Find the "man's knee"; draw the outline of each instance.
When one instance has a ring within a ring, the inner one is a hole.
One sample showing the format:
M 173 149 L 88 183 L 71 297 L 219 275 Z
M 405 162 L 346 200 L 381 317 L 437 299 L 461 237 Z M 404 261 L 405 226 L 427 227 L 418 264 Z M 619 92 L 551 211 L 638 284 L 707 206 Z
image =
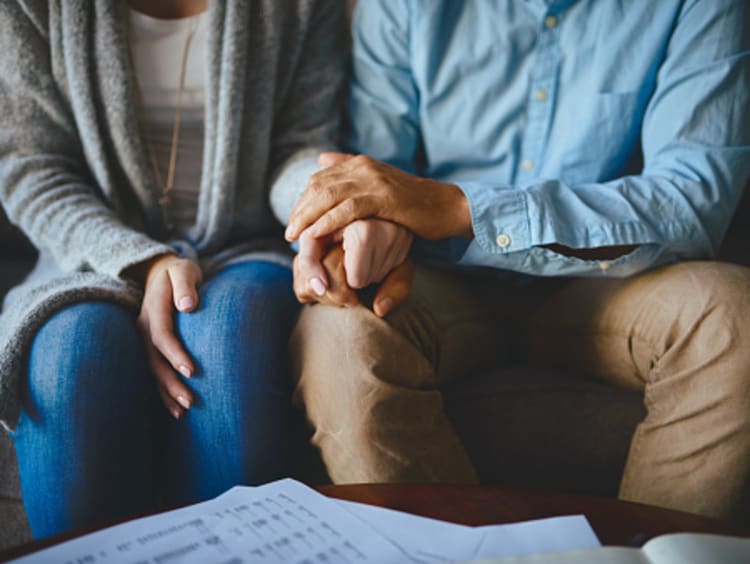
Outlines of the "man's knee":
M 344 386 L 350 389 L 357 384 L 367 385 L 367 381 L 375 379 L 395 385 L 416 388 L 435 387 L 434 373 L 424 352 L 428 347 L 429 329 L 424 322 L 417 322 L 418 313 L 413 311 L 410 316 L 405 310 L 411 306 L 407 303 L 402 305 L 398 321 L 380 319 L 367 307 L 341 308 L 317 304 L 303 308 L 291 337 L 290 344 L 294 373 L 303 386 L 314 380 L 317 385 Z M 415 337 L 418 331 L 414 326 L 419 326 L 423 333 L 421 341 Z
M 672 303 L 671 325 L 666 328 L 667 345 L 678 346 L 684 341 L 716 353 L 744 352 L 750 361 L 750 349 L 743 345 L 750 336 L 750 269 L 738 265 L 715 262 L 685 262 L 655 272 L 655 276 L 664 276 L 664 292 Z
M 297 371 L 337 366 L 357 358 L 391 383 L 419 388 L 432 387 L 449 380 L 458 372 L 469 371 L 483 363 L 494 347 L 495 321 L 471 283 L 457 273 L 417 267 L 411 292 L 408 298 L 383 319 L 376 316 L 369 307 L 342 308 L 320 305 L 307 306 L 302 311 L 292 338 L 292 356 L 296 359 Z M 420 369 L 416 370 L 409 371 L 409 365 Z M 422 380 L 428 372 L 430 376 L 427 381 Z

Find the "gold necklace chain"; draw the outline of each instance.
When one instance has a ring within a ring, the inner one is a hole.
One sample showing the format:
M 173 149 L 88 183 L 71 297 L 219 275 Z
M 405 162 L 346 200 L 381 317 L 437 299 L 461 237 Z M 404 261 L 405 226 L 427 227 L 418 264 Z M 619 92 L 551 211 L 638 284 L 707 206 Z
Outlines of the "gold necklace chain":
M 190 23 L 182 55 L 179 80 L 179 84 L 175 106 L 166 182 L 164 182 L 156 157 L 151 140 L 148 135 L 144 135 L 150 162 L 160 190 L 159 204 L 166 207 L 170 202 L 170 194 L 174 186 L 174 180 L 179 143 L 181 124 L 182 100 L 185 87 L 187 63 L 191 43 L 197 28 L 198 16 L 191 16 Z M 143 96 L 135 69 L 133 67 L 133 74 L 140 104 L 143 107 Z M 134 58 L 131 50 L 131 64 L 134 64 Z

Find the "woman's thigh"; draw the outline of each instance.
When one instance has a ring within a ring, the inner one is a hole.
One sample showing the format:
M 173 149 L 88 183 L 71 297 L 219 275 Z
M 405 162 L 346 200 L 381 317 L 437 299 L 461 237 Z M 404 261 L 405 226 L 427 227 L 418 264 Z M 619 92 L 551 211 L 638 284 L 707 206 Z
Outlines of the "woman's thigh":
M 18 457 L 23 495 L 34 535 L 44 536 L 72 527 L 150 509 L 153 501 L 153 428 L 157 404 L 156 390 L 146 364 L 143 345 L 135 324 L 135 314 L 118 305 L 101 302 L 86 302 L 66 308 L 51 317 L 38 332 L 31 346 L 28 362 L 28 377 L 22 392 L 22 414 L 16 431 L 13 436 Z
M 176 316 L 176 332 L 195 362 L 196 372 L 188 382 L 195 394 L 196 400 L 186 417 L 170 424 L 170 457 L 179 468 L 169 472 L 168 483 L 177 490 L 169 501 L 188 501 L 215 495 L 237 483 L 264 482 L 286 474 L 291 389 L 288 372 L 287 341 L 299 307 L 293 294 L 291 272 L 286 268 L 269 262 L 249 261 L 229 266 L 203 284 L 199 291 L 199 305 L 196 311 Z

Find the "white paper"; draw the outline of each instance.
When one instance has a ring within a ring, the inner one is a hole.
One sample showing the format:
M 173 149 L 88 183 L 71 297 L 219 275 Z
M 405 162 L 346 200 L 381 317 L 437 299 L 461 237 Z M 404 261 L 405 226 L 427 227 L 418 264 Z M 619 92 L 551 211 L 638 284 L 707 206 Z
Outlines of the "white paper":
M 473 559 L 512 556 L 521 556 L 541 553 L 566 551 L 600 547 L 601 544 L 587 520 L 582 514 L 569 516 L 555 517 L 505 525 L 494 525 L 479 527 L 476 530 L 484 535 Z
M 512 524 L 472 527 L 426 518 L 388 509 L 342 500 L 336 500 L 340 505 L 384 536 L 396 543 L 413 562 L 425 564 L 506 556 L 517 556 L 600 547 L 600 543 L 585 517 L 580 515 L 551 518 Z
M 257 487 L 236 487 L 212 500 L 155 516 L 132 521 L 79 538 L 14 561 L 18 563 L 93 564 L 185 564 L 199 563 L 238 564 L 262 563 L 323 564 L 409 563 L 422 564 L 595 547 L 600 545 L 584 516 L 566 517 L 506 525 L 471 527 L 430 519 L 392 510 L 329 498 L 296 481 L 288 479 Z
M 212 500 L 166 513 L 133 521 L 76 539 L 14 561 L 18 563 L 91 564 L 206 564 L 287 563 L 308 564 L 403 563 L 406 558 L 400 549 L 324 496 L 296 481 L 287 479 L 256 488 L 236 487 Z

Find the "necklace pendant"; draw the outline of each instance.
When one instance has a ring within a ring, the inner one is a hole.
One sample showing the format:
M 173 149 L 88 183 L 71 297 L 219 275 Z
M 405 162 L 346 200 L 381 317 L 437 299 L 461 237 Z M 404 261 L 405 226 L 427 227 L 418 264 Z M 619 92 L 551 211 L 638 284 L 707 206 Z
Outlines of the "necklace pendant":
M 170 199 L 169 195 L 165 194 L 159 198 L 158 203 L 162 206 L 166 206 L 170 204 Z

